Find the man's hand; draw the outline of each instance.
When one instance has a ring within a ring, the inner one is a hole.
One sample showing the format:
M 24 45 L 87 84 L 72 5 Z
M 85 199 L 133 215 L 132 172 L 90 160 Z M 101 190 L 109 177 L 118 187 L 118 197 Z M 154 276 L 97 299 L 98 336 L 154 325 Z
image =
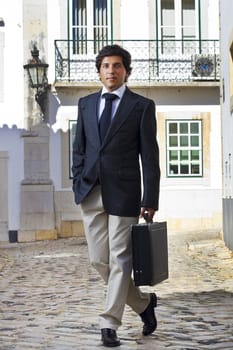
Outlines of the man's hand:
M 140 217 L 143 217 L 143 219 L 146 214 L 147 218 L 146 221 L 150 222 L 153 221 L 153 217 L 155 213 L 155 210 L 152 208 L 143 207 L 141 208 Z

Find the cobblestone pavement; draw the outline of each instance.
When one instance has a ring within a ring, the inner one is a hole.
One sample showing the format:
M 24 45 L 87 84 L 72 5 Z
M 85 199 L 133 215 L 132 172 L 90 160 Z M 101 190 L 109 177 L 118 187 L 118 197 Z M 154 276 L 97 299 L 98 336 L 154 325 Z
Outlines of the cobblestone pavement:
M 87 254 L 87 247 L 84 238 L 72 238 L 53 241 L 30 243 L 8 243 L 0 246 L 0 350 L 79 350 L 104 349 L 101 344 L 98 323 L 98 314 L 102 310 L 104 299 L 104 288 L 101 281 L 94 270 L 90 267 Z M 221 240 L 212 235 L 207 235 L 205 240 L 199 239 L 205 234 L 201 233 L 191 234 L 169 234 L 169 267 L 170 275 L 168 280 L 154 287 L 143 287 L 144 290 L 155 291 L 158 296 L 158 307 L 156 311 L 158 322 L 158 329 L 154 334 L 148 337 L 142 337 L 141 332 L 142 325 L 139 318 L 127 307 L 124 314 L 122 327 L 117 331 L 122 343 L 120 350 L 158 350 L 167 349 L 171 350 L 224 349 L 233 349 L 233 258 L 232 253 L 226 248 Z

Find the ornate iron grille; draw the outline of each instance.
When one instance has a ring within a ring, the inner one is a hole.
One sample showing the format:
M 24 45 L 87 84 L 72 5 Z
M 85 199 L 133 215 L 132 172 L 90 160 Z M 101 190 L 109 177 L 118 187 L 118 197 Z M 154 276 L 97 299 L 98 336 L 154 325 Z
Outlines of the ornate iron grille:
M 126 49 L 131 53 L 133 70 L 130 78 L 130 82 L 139 84 L 144 83 L 169 82 L 173 83 L 198 81 L 219 81 L 220 75 L 219 40 L 204 40 L 200 41 L 194 40 L 171 40 L 167 41 L 151 40 L 126 41 L 115 40 L 113 41 Z M 56 78 L 56 82 L 77 82 L 81 83 L 94 82 L 98 82 L 99 78 L 95 67 L 96 45 L 96 41 L 85 41 L 86 49 L 85 54 L 75 54 L 73 49 L 74 41 L 62 40 L 55 40 L 55 56 Z M 105 44 L 110 44 L 114 42 L 111 41 Z M 183 49 L 185 45 L 185 52 Z

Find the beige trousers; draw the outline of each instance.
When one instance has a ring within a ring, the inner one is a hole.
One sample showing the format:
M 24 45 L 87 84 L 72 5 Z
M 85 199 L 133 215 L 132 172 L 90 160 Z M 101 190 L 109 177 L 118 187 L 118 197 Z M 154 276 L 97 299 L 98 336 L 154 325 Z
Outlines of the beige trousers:
M 86 199 L 81 203 L 81 208 L 88 248 L 89 255 L 91 263 L 102 277 L 107 285 L 107 290 L 105 310 L 100 316 L 100 328 L 106 328 L 117 329 L 121 324 L 125 304 L 127 304 L 138 314 L 145 310 L 150 300 L 150 294 L 141 292 L 139 288 L 135 286 L 131 277 L 132 271 L 132 261 L 131 242 L 130 225 L 138 222 L 138 217 L 122 217 L 105 214 L 102 201 L 100 186 L 96 186 Z

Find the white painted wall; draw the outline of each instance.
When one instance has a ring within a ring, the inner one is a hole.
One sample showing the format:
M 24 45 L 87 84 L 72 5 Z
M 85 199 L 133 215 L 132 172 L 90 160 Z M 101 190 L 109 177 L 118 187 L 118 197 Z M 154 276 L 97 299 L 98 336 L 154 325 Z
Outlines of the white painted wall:
M 230 54 L 229 51 L 230 43 L 233 42 L 233 28 L 232 21 L 233 5 L 233 1 L 225 0 L 220 0 L 221 24 L 221 59 L 222 81 L 222 87 L 223 89 L 222 94 L 224 94 L 224 99 L 222 99 L 222 126 L 223 146 L 223 150 L 224 182 L 223 187 L 224 193 L 224 197 L 232 197 L 233 193 L 233 171 L 232 167 L 233 163 L 233 139 L 232 135 L 233 131 L 233 113 L 231 112 L 230 101 L 230 81 L 229 58 Z
M 207 22 L 208 26 L 208 30 L 209 36 L 208 34 L 209 39 L 218 39 L 219 37 L 219 0 L 208 0 L 208 20 Z M 201 0 L 201 4 L 202 2 L 204 0 Z M 227 0 L 228 2 L 230 1 L 228 0 Z
M 148 8 L 148 1 L 144 0 L 122 0 L 121 3 L 121 8 L 120 12 L 121 20 L 121 39 L 125 40 L 128 39 L 134 40 L 132 39 L 145 39 L 149 38 L 149 22 L 148 17 L 149 19 Z
M 54 83 L 55 73 L 55 63 L 54 54 L 55 50 L 54 45 L 54 40 L 62 38 L 61 31 L 61 23 L 60 21 L 62 9 L 60 6 L 60 1 L 58 0 L 54 0 L 50 1 L 47 1 L 47 12 L 48 24 L 47 22 L 48 30 L 48 52 L 47 54 L 49 66 L 48 73 L 48 80 L 49 84 L 53 84 Z M 65 21 L 66 19 L 66 13 L 63 13 L 63 17 Z
M 11 127 L 15 125 L 21 129 L 24 125 L 24 92 L 23 45 L 22 46 L 23 38 L 22 7 L 22 0 L 15 0 L 13 6 L 11 1 L 1 0 L 1 16 L 4 20 L 6 26 L 1 28 L 5 38 L 4 59 L 4 74 L 3 78 L 4 82 L 4 98 L 3 102 L 0 102 L 0 127 L 4 125 Z M 12 5 L 14 9 L 13 11 Z
M 176 178 L 178 179 L 162 177 L 161 184 L 160 206 L 158 214 L 158 219 L 169 219 L 175 222 L 174 226 L 178 229 L 184 229 L 188 224 L 187 229 L 191 230 L 199 227 L 199 229 L 212 229 L 217 226 L 221 231 L 221 222 L 222 202 L 221 198 L 222 190 L 222 178 L 221 155 L 222 150 L 220 129 L 221 131 L 220 105 L 191 105 L 187 106 L 181 105 L 173 105 L 169 106 L 163 105 L 157 105 L 157 112 L 167 113 L 175 116 L 176 114 L 180 116 L 190 113 L 197 113 L 210 112 L 211 117 L 210 142 L 210 178 Z M 179 222 L 183 221 L 182 227 L 179 227 Z M 165 147 L 161 143 L 159 147 Z
M 10 128 L 6 126 L 0 129 L 0 150 L 8 152 L 8 211 L 8 230 L 17 230 L 19 227 L 20 203 L 20 184 L 23 178 L 24 172 L 23 145 L 23 141 L 21 137 L 21 130 L 16 127 Z M 2 202 L 1 205 L 5 205 Z
M 24 86 L 23 51 L 23 34 L 22 11 L 22 0 L 15 0 L 14 4 L 6 0 L 1 0 L 0 14 L 6 25 L 0 29 L 4 37 L 3 66 L 3 74 L 0 78 L 3 82 L 3 98 L 0 102 L 0 150 L 8 152 L 8 230 L 18 230 L 20 218 L 20 183 L 23 178 L 23 142 L 20 136 L 24 125 Z
M 175 187 L 174 184 L 174 179 L 163 179 L 163 185 L 171 187 L 172 182 L 175 189 L 181 188 L 185 185 L 189 187 L 204 186 L 204 187 L 208 186 L 210 188 L 221 189 L 222 185 L 222 177 L 221 156 L 222 148 L 221 137 L 220 133 L 221 127 L 220 106 L 216 105 L 193 105 L 189 106 L 179 105 L 173 105 L 169 106 L 163 105 L 157 105 L 156 112 L 170 113 L 171 115 L 184 116 L 188 113 L 197 114 L 205 112 L 210 112 L 211 116 L 210 143 L 210 182 L 206 183 L 204 179 L 188 179 L 186 178 L 176 179 L 177 183 Z

